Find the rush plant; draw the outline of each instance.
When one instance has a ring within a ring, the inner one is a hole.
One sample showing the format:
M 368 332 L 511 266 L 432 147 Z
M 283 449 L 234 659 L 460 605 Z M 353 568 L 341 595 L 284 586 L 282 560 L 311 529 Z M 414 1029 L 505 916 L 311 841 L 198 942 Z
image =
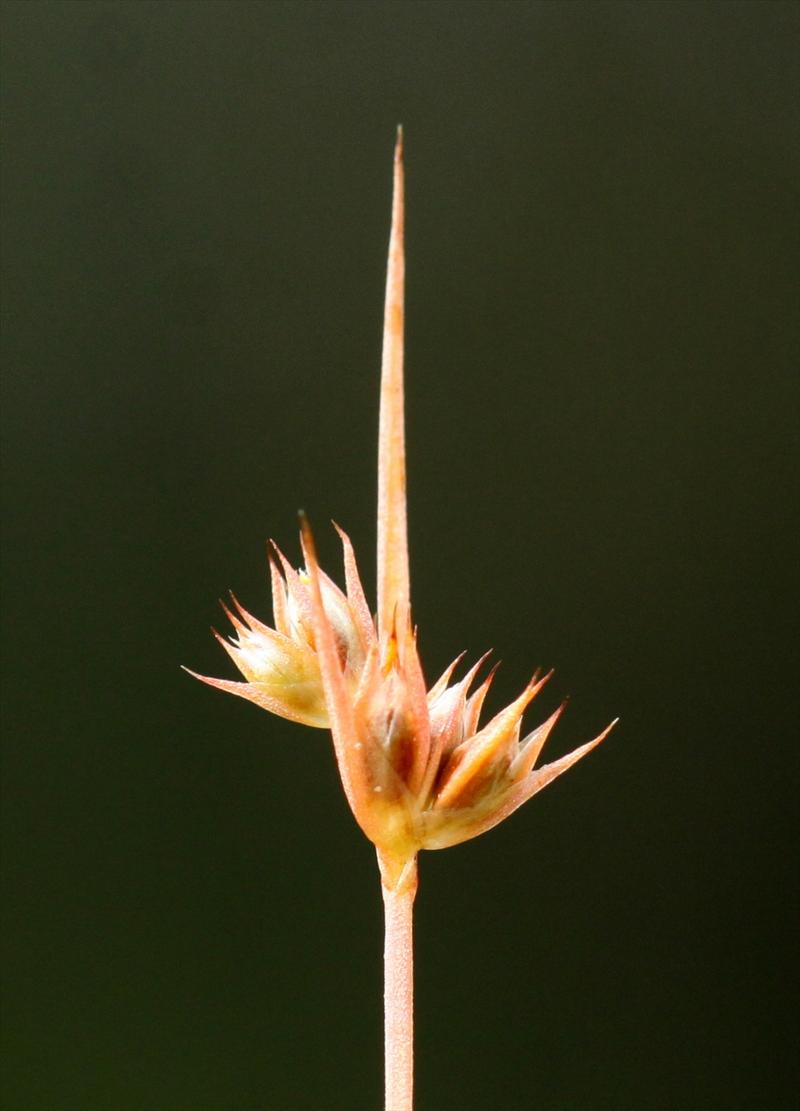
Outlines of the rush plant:
M 517 698 L 483 725 L 479 716 L 494 672 L 475 685 L 483 659 L 454 681 L 460 656 L 431 687 L 427 687 L 417 649 L 417 632 L 411 619 L 406 504 L 403 355 L 404 319 L 404 175 L 402 133 L 399 129 L 394 158 L 394 184 L 384 317 L 379 429 L 377 541 L 377 614 L 375 618 L 364 595 L 350 539 L 337 527 L 343 547 L 345 591 L 319 568 L 309 522 L 301 515 L 302 570 L 296 570 L 274 543 L 269 550 L 274 628 L 263 624 L 234 599 L 224 608 L 234 630 L 228 639 L 215 635 L 244 677 L 245 682 L 195 675 L 206 684 L 250 700 L 266 710 L 299 723 L 330 730 L 343 789 L 357 823 L 376 848 L 384 901 L 385 1111 L 411 1111 L 413 1091 L 413 954 L 412 911 L 417 888 L 417 857 L 422 849 L 441 849 L 473 838 L 498 824 L 602 741 L 613 722 L 599 736 L 550 764 L 535 768 L 537 759 L 564 706 L 520 739 L 522 713 L 552 675 L 535 674 Z

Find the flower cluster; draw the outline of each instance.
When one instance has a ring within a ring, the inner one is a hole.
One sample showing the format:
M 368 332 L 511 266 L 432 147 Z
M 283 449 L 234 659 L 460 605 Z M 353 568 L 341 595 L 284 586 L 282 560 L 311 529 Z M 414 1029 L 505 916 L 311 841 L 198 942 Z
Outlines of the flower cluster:
M 558 760 L 536 770 L 535 763 L 564 705 L 520 740 L 522 713 L 551 676 L 534 676 L 516 700 L 481 726 L 481 711 L 494 671 L 475 687 L 481 660 L 460 679 L 452 681 L 460 656 L 428 690 L 424 680 L 408 606 L 396 607 L 391 625 L 379 636 L 364 594 L 350 540 L 341 529 L 346 587 L 344 592 L 318 567 L 309 528 L 305 525 L 302 538 L 306 567 L 298 572 L 273 544 L 270 563 L 275 628 L 267 627 L 235 601 L 224 608 L 235 630 L 230 638 L 217 637 L 247 681 L 239 682 L 197 675 L 204 683 L 237 695 L 290 720 L 332 730 L 340 773 L 354 817 L 385 859 L 405 861 L 422 849 L 441 849 L 472 838 L 496 825 L 600 742 L 610 730 Z

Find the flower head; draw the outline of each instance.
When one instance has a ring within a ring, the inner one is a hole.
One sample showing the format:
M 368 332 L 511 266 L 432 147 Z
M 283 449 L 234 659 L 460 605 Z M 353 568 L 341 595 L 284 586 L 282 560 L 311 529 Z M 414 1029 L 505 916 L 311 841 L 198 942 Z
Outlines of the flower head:
M 247 699 L 275 714 L 300 723 L 321 728 L 330 728 L 330 721 L 322 684 L 315 631 L 311 583 L 307 571 L 296 571 L 276 545 L 272 544 L 269 557 L 272 592 L 274 629 L 265 625 L 247 611 L 231 593 L 230 606 L 223 602 L 222 607 L 234 630 L 228 641 L 213 629 L 216 638 L 232 659 L 247 681 L 239 682 L 191 674 L 209 685 Z M 342 532 L 347 570 L 347 593 L 343 593 L 328 576 L 319 572 L 320 592 L 346 682 L 354 689 L 375 634 L 368 608 L 355 566 L 355 560 L 349 540 Z
M 273 544 L 270 557 L 274 628 L 262 624 L 235 600 L 224 608 L 235 630 L 229 640 L 215 634 L 246 680 L 242 683 L 196 675 L 209 685 L 239 695 L 276 714 L 311 726 L 330 728 L 343 787 L 357 823 L 376 846 L 385 884 L 393 888 L 400 884 L 419 850 L 445 848 L 479 835 L 495 826 L 599 743 L 614 725 L 571 753 L 537 770 L 536 761 L 564 706 L 521 739 L 521 716 L 552 674 L 534 675 L 517 699 L 481 726 L 481 709 L 494 672 L 474 686 L 483 658 L 460 679 L 452 681 L 459 659 L 427 690 L 411 619 L 406 513 L 403 399 L 404 223 L 402 137 L 399 133 L 395 154 L 393 207 L 385 304 L 378 462 L 378 616 L 373 620 L 360 580 L 351 543 L 341 529 L 346 588 L 344 592 L 319 568 L 310 526 L 302 515 L 301 540 L 305 566 L 298 572 Z

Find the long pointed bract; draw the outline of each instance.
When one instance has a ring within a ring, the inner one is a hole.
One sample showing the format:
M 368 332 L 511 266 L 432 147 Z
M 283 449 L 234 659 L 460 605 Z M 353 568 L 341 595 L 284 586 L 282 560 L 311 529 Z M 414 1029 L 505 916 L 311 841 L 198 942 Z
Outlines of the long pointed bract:
M 385 301 L 379 426 L 378 477 L 377 565 L 378 631 L 381 638 L 392 628 L 394 611 L 408 612 L 409 594 L 409 569 L 407 535 L 403 363 L 404 337 L 404 180 L 402 129 L 398 128 L 394 159 L 394 186 Z

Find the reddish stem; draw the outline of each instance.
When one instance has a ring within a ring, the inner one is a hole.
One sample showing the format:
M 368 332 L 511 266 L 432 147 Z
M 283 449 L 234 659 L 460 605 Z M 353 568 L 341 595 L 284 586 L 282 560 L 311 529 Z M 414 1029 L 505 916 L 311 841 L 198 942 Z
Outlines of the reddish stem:
M 407 862 L 394 886 L 386 886 L 389 870 L 382 867 L 382 890 L 385 914 L 384 975 L 385 1111 L 412 1111 L 413 1103 L 413 907 L 417 886 L 417 869 L 416 858 Z

